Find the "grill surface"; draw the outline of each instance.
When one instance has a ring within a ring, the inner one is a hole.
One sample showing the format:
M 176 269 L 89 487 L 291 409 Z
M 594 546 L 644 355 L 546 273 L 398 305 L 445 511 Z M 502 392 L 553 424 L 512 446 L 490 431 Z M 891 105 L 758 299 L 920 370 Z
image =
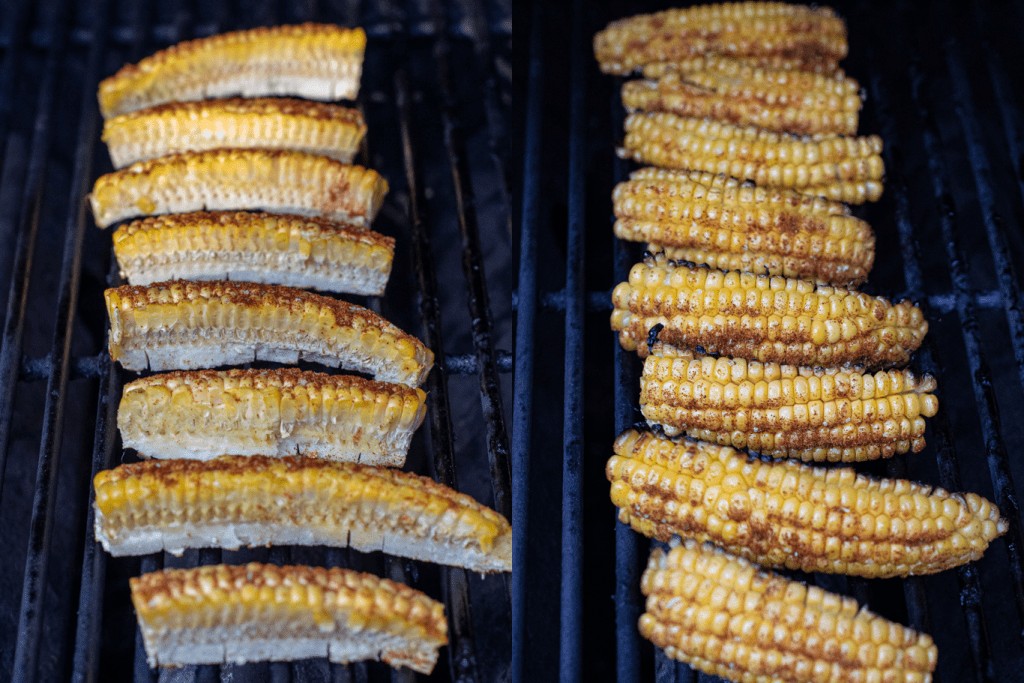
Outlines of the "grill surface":
M 178 41 L 234 29 L 312 20 L 365 26 L 369 37 L 360 103 L 369 124 L 368 146 L 359 159 L 388 178 L 392 189 L 374 228 L 397 238 L 395 267 L 386 297 L 362 301 L 430 345 L 440 361 L 429 381 L 429 419 L 410 450 L 409 469 L 430 474 L 508 515 L 511 507 L 507 417 L 512 319 L 507 130 L 511 99 L 511 20 L 509 6 L 499 0 L 454 0 L 450 2 L 192 2 L 181 0 L 159 3 L 69 0 L 40 3 L 6 2 L 0 12 L 0 225 L 0 282 L 10 282 L 0 355 L 0 542 L 7 552 L 0 577 L 0 680 L 336 681 L 409 680 L 414 676 L 376 663 L 341 666 L 318 662 L 149 670 L 128 601 L 128 577 L 163 567 L 252 560 L 349 566 L 404 581 L 446 602 L 451 640 L 431 680 L 498 681 L 509 677 L 509 580 L 499 575 L 487 578 L 383 556 L 319 548 L 280 548 L 111 559 L 92 541 L 91 475 L 123 460 L 114 420 L 121 385 L 132 376 L 111 365 L 105 351 L 106 324 L 101 290 L 117 281 L 108 234 L 95 229 L 82 201 L 96 176 L 111 169 L 99 139 L 100 121 L 95 99 L 97 81 L 122 65 Z
M 860 129 L 885 139 L 886 191 L 880 202 L 856 210 L 876 228 L 878 257 L 866 291 L 917 300 L 924 307 L 932 329 L 911 367 L 938 375 L 941 412 L 931 422 L 926 451 L 860 467 L 864 471 L 978 492 L 998 503 L 1012 528 L 978 563 L 935 576 L 905 580 L 868 581 L 821 575 L 800 577 L 856 598 L 877 613 L 933 634 L 939 648 L 937 681 L 1021 681 L 1024 662 L 1021 520 L 1017 499 L 1024 481 L 1024 428 L 1024 321 L 1020 304 L 1020 270 L 1024 265 L 1024 130 L 1020 94 L 1024 89 L 1015 32 L 1024 14 L 1019 4 L 929 3 L 928 9 L 908 3 L 831 3 L 848 21 L 851 54 L 843 67 L 864 86 L 867 98 Z M 683 3 L 536 3 L 519 26 L 530 25 L 530 50 L 516 56 L 517 102 L 521 101 L 524 175 L 521 209 L 514 445 L 513 449 L 516 535 L 515 582 L 530 592 L 517 594 L 513 634 L 513 670 L 516 680 L 552 680 L 557 668 L 561 680 L 676 681 L 714 680 L 664 658 L 637 635 L 636 622 L 643 608 L 638 581 L 651 543 L 616 522 L 603 472 L 614 435 L 639 419 L 638 359 L 621 351 L 609 330 L 610 291 L 640 256 L 640 246 L 615 241 L 611 233 L 610 190 L 632 167 L 614 157 L 624 118 L 617 91 L 622 81 L 600 75 L 591 55 L 590 36 L 612 19 Z

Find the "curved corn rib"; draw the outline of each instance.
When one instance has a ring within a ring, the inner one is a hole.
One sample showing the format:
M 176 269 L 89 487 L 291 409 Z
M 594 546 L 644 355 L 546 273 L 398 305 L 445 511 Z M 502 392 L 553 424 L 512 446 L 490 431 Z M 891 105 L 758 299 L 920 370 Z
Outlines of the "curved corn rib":
M 94 185 L 90 198 L 95 223 L 102 228 L 122 220 L 139 216 L 210 210 L 260 209 L 273 212 L 316 216 L 362 226 L 368 225 L 379 209 L 388 190 L 388 183 L 373 170 L 302 152 L 249 149 L 217 150 L 181 153 L 133 164 L 127 168 L 99 177 Z
M 643 534 L 665 541 L 675 535 L 711 542 L 753 562 L 766 566 L 878 578 L 936 573 L 980 558 L 991 541 L 1009 528 L 996 506 L 974 493 L 956 494 L 904 480 L 873 480 L 848 468 L 821 469 L 789 461 L 766 461 L 750 458 L 732 448 L 699 442 L 675 442 L 646 433 L 627 431 L 618 438 L 605 472 L 611 484 L 611 501 L 620 508 L 619 519 Z
M 199 283 L 174 281 L 145 287 L 125 286 L 106 290 L 105 297 L 110 324 L 109 347 L 111 358 L 130 370 L 165 370 L 206 368 L 265 360 L 293 365 L 302 359 L 373 375 L 376 380 L 419 386 L 433 366 L 433 351 L 368 309 L 327 297 L 288 287 L 218 281 Z
M 697 172 L 678 172 L 645 168 L 614 188 L 615 235 L 622 239 L 650 243 L 650 251 L 664 251 L 669 258 L 710 265 L 717 268 L 805 278 L 838 285 L 856 284 L 866 279 L 874 260 L 875 237 L 868 223 L 850 215 L 844 205 L 782 189 L 766 189 L 723 176 Z
M 135 449 L 146 457 L 206 460 L 223 454 L 281 456 L 297 454 L 377 465 L 402 467 L 413 434 L 422 423 L 426 410 L 423 390 L 343 375 L 333 375 L 289 369 L 172 372 L 138 379 L 125 385 L 118 412 L 118 424 L 125 447 Z
M 896 304 L 856 291 L 817 285 L 810 281 L 718 270 L 673 262 L 657 254 L 632 267 L 628 281 L 616 286 L 612 294 L 614 308 L 610 322 L 623 348 L 647 356 L 652 327 L 661 326 L 658 338 L 667 344 L 688 349 L 703 348 L 706 352 L 753 360 L 811 366 L 836 366 L 854 362 L 874 368 L 906 364 L 925 336 L 928 326 L 919 308 L 905 301 Z
M 131 594 L 150 666 L 234 663 L 274 660 L 283 661 L 320 657 L 342 663 L 363 660 L 381 660 L 394 667 L 404 666 L 421 673 L 430 673 L 435 665 L 439 648 L 447 644 L 447 627 L 442 604 L 405 585 L 348 569 L 251 564 L 239 566 L 217 565 L 185 569 L 167 569 L 130 579 Z
M 113 245 L 122 276 L 132 284 L 145 285 L 161 281 L 179 279 L 199 280 L 226 279 L 284 285 L 335 292 L 374 295 L 383 294 L 391 271 L 395 239 L 365 229 L 314 218 L 253 212 L 196 212 L 141 219 L 119 227 L 113 235 Z
M 683 74 L 677 71 L 667 73 L 657 80 L 636 80 L 625 83 L 622 88 L 622 101 L 628 111 L 668 112 L 687 117 L 708 118 L 736 125 L 752 125 L 764 130 L 801 135 L 824 134 L 851 135 L 857 132 L 861 103 L 858 83 L 849 79 L 806 72 L 783 72 L 737 65 L 733 72 L 700 71 Z
M 331 157 L 345 163 L 351 163 L 366 132 L 366 127 L 360 111 L 333 105 L 285 98 L 235 99 L 192 102 L 172 102 L 118 116 L 105 122 L 102 137 L 107 146 L 115 168 L 176 153 L 202 151 L 223 148 L 254 148 L 299 151 Z
M 808 461 L 853 462 L 878 459 L 925 448 L 925 419 L 937 414 L 936 381 L 930 374 L 920 377 L 908 370 L 881 371 L 871 374 L 855 369 L 811 368 L 696 355 L 658 344 L 644 362 L 640 401 L 642 413 L 650 424 L 659 424 L 670 437 L 684 433 L 699 440 L 748 449 L 767 455 Z
M 675 72 L 686 74 L 709 71 L 727 72 L 735 68 L 763 69 L 778 72 L 790 72 L 801 75 L 806 74 L 814 74 L 841 79 L 845 79 L 845 72 L 833 61 L 815 61 L 808 63 L 798 57 L 787 57 L 778 55 L 742 56 L 726 56 L 710 52 L 676 60 L 644 63 L 641 72 L 645 78 L 656 80 L 667 74 Z
M 930 681 L 937 662 L 937 650 L 931 637 L 889 621 L 866 610 L 853 600 L 764 571 L 709 544 L 686 541 L 666 551 L 654 549 L 640 585 L 646 600 L 646 611 L 639 620 L 640 634 L 665 651 L 666 656 L 687 663 L 704 672 L 746 682 L 830 683 L 880 680 L 919 683 Z
M 593 43 L 595 55 L 603 72 L 624 75 L 651 63 L 675 62 L 708 53 L 718 53 L 730 56 L 792 60 L 803 68 L 832 67 L 847 54 L 846 24 L 829 9 L 770 2 L 742 2 L 706 5 L 635 16 L 613 22 L 595 35 Z
M 347 463 L 332 463 L 301 457 L 222 456 L 204 463 L 176 460 L 136 463 L 101 472 L 95 478 L 96 502 L 95 535 L 114 556 L 145 554 L 165 550 L 179 555 L 185 548 L 278 545 L 323 545 L 354 548 L 363 552 L 382 551 L 398 556 L 461 567 L 480 572 L 509 571 L 511 566 L 511 527 L 505 518 L 468 497 L 420 475 Z
M 860 203 L 877 200 L 881 196 L 884 165 L 881 157 L 882 141 L 878 136 L 854 137 L 831 136 L 802 138 L 766 131 L 750 126 L 739 126 L 697 118 L 687 118 L 664 112 L 630 114 L 626 120 L 624 145 L 619 154 L 638 162 L 666 168 L 704 171 L 750 180 L 764 187 L 783 187 L 848 203 Z
M 366 36 L 362 28 L 348 29 L 333 25 L 307 23 L 301 25 L 266 27 L 227 33 L 181 43 L 156 53 L 133 65 L 128 65 L 100 83 L 98 94 L 101 113 L 106 118 L 172 101 L 190 101 L 235 95 L 246 97 L 288 95 L 323 101 L 354 99 L 358 93 Z

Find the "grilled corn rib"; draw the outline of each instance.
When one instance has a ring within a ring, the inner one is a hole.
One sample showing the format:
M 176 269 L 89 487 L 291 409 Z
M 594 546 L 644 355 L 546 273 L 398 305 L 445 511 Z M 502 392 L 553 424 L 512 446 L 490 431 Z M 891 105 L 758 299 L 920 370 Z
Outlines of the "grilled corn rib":
M 331 157 L 345 163 L 351 162 L 367 129 L 359 110 L 327 104 L 284 98 L 242 98 L 192 102 L 172 102 L 114 117 L 105 121 L 102 137 L 107 146 L 115 168 L 176 153 L 224 148 L 255 148 L 299 151 Z
M 130 579 L 131 594 L 150 666 L 234 663 L 273 660 L 286 661 L 322 656 L 339 663 L 363 660 L 378 660 L 426 674 L 432 672 L 440 648 L 447 643 L 447 627 L 442 604 L 405 585 L 347 569 L 272 565 L 253 563 L 242 566 L 216 565 L 185 569 L 166 569 Z
M 204 280 L 226 279 L 277 284 L 335 292 L 374 295 L 383 295 L 391 271 L 395 239 L 365 229 L 315 218 L 254 212 L 196 212 L 141 219 L 118 227 L 113 236 L 113 243 L 121 274 L 130 284 L 143 285 L 174 279 Z
M 704 171 L 752 181 L 764 187 L 782 187 L 853 204 L 875 201 L 881 196 L 884 165 L 881 157 L 882 141 L 878 136 L 854 137 L 826 136 L 804 138 L 698 118 L 689 118 L 663 112 L 630 114 L 626 119 L 624 145 L 619 151 L 621 156 L 643 163 L 665 168 Z
M 281 456 L 299 454 L 328 459 L 402 467 L 413 434 L 422 423 L 426 410 L 423 390 L 344 375 L 334 375 L 289 369 L 172 372 L 138 379 L 125 385 L 118 412 L 118 423 L 124 447 L 136 449 L 145 457 L 206 460 L 223 454 Z
M 973 493 L 957 494 L 904 480 L 873 480 L 848 468 L 821 469 L 790 461 L 762 461 L 725 446 L 685 441 L 676 442 L 647 433 L 628 431 L 619 436 L 605 472 L 611 484 L 611 501 L 620 508 L 619 519 L 643 534 L 665 541 L 675 535 L 711 542 L 762 566 L 854 575 L 873 578 L 931 574 L 979 559 L 991 541 L 1007 531 L 1007 522 L 991 502 Z
M 181 43 L 156 53 L 133 65 L 128 65 L 100 83 L 98 97 L 102 116 L 107 118 L 173 101 L 190 101 L 235 95 L 246 97 L 288 95 L 323 101 L 354 99 L 358 93 L 366 36 L 362 28 L 348 29 L 333 25 L 307 23 L 299 25 L 268 27 L 227 33 Z
M 659 340 L 677 347 L 753 360 L 811 366 L 836 366 L 855 362 L 872 368 L 906 364 L 923 339 L 929 328 L 919 308 L 906 301 L 894 304 L 885 299 L 850 290 L 818 285 L 810 281 L 721 270 L 676 263 L 659 254 L 633 266 L 628 281 L 616 286 L 612 294 L 614 308 L 610 323 L 624 349 L 646 356 L 649 350 L 646 343 L 655 331 Z
M 929 682 L 937 661 L 937 650 L 931 637 L 875 615 L 853 600 L 767 572 L 708 544 L 686 541 L 666 551 L 654 549 L 640 585 L 646 600 L 646 610 L 639 620 L 640 634 L 665 651 L 666 656 L 687 663 L 704 672 L 743 682 L 824 683 L 878 681 Z
M 205 368 L 266 360 L 294 365 L 301 359 L 373 375 L 376 380 L 419 386 L 433 366 L 432 350 L 370 310 L 328 297 L 286 287 L 216 281 L 199 283 L 175 281 L 142 287 L 129 286 L 107 289 L 105 296 L 110 325 L 109 348 L 111 358 L 130 370 L 164 370 Z
M 595 35 L 593 43 L 595 55 L 604 73 L 626 75 L 650 63 L 672 63 L 711 52 L 729 56 L 792 60 L 804 68 L 833 68 L 847 53 L 846 24 L 830 9 L 770 2 L 742 2 L 714 4 L 634 16 L 613 22 Z
M 810 461 L 853 462 L 877 459 L 924 448 L 925 418 L 934 416 L 938 408 L 935 379 L 931 375 L 918 376 L 906 369 L 866 373 L 856 368 L 813 368 L 704 356 L 658 344 L 645 361 L 641 384 L 640 408 L 648 423 L 661 425 L 668 436 L 683 434 L 712 443 L 750 449 L 766 455 Z
M 751 125 L 765 130 L 802 135 L 822 134 L 851 135 L 857 132 L 861 101 L 857 82 L 842 76 L 832 76 L 806 72 L 791 72 L 756 68 L 737 63 L 732 71 L 669 72 L 657 80 L 636 80 L 625 83 L 622 89 L 622 101 L 628 111 L 664 111 L 687 117 L 710 118 L 736 125 Z
M 651 251 L 664 251 L 668 257 L 725 269 L 799 277 L 839 285 L 857 284 L 865 279 L 873 265 L 875 240 L 869 224 L 851 215 L 845 205 L 783 189 L 765 189 L 724 176 L 698 172 L 679 172 L 644 168 L 614 188 L 615 235 L 622 239 L 649 243 Z
M 846 73 L 832 61 L 815 61 L 810 64 L 797 57 L 787 57 L 778 55 L 742 56 L 725 56 L 713 53 L 704 53 L 691 57 L 669 61 L 645 63 L 641 70 L 644 77 L 648 79 L 658 79 L 669 73 L 677 72 L 684 74 L 711 71 L 727 73 L 733 69 L 744 68 L 770 70 L 776 72 L 791 72 L 801 77 L 805 74 L 819 74 L 823 76 L 843 79 Z
M 96 503 L 95 538 L 114 556 L 146 554 L 165 550 L 179 555 L 185 548 L 278 545 L 322 545 L 353 548 L 366 552 L 382 550 L 393 555 L 456 566 L 482 572 L 511 570 L 511 527 L 505 518 L 468 497 L 420 475 L 347 463 L 332 463 L 300 457 L 277 458 L 225 456 L 205 462 L 176 460 L 136 463 L 101 472 L 95 478 Z
M 369 225 L 379 209 L 388 190 L 388 183 L 373 170 L 345 164 L 329 158 L 302 152 L 249 149 L 217 149 L 203 152 L 188 152 L 135 163 L 124 169 L 99 177 L 94 185 L 90 200 L 95 222 L 101 229 L 122 220 L 142 216 L 208 210 L 260 209 L 273 212 L 316 216 L 363 226 Z

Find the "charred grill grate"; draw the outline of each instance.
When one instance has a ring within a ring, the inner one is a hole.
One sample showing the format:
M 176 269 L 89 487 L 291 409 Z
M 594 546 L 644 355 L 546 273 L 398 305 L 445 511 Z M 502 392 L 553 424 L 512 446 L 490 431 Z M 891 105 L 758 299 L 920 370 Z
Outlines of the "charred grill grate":
M 337 681 L 410 680 L 414 676 L 373 663 L 344 666 L 322 662 L 190 667 L 160 673 L 148 669 L 128 600 L 127 577 L 162 567 L 251 560 L 350 566 L 407 582 L 446 602 L 452 643 L 439 661 L 433 680 L 488 681 L 508 678 L 509 581 L 379 556 L 319 548 L 190 551 L 182 557 L 109 558 L 92 540 L 91 476 L 121 461 L 121 448 L 114 422 L 122 383 L 131 376 L 112 366 L 106 352 L 102 288 L 117 281 L 108 234 L 94 229 L 83 199 L 95 177 L 111 168 L 99 138 L 101 124 L 95 98 L 97 81 L 122 65 L 175 42 L 238 28 L 310 21 L 365 26 L 369 37 L 360 101 L 371 131 L 360 161 L 381 171 L 393 188 L 374 228 L 397 237 L 396 263 L 387 296 L 365 302 L 429 344 L 440 361 L 428 382 L 430 418 L 410 450 L 410 468 L 450 483 L 509 516 L 511 505 L 506 405 L 510 395 L 511 347 L 508 117 L 511 103 L 511 16 L 507 4 L 498 0 L 383 2 L 221 2 L 178 0 L 165 3 L 65 0 L 43 3 L 5 2 L 0 19 L 0 235 L 8 247 L 0 256 L 0 280 L 10 282 L 0 355 L 0 538 L 9 556 L 0 569 L 0 680 Z
M 1019 495 L 1024 479 L 1024 428 L 1024 323 L 1020 293 L 1024 248 L 1024 114 L 1019 94 L 1024 86 L 1013 29 L 1024 17 L 1020 5 L 876 3 L 830 2 L 848 21 L 851 54 L 842 66 L 864 86 L 867 97 L 860 130 L 884 136 L 887 190 L 879 203 L 856 209 L 876 230 L 878 256 L 867 287 L 870 291 L 914 299 L 923 305 L 932 328 L 912 366 L 939 376 L 940 413 L 931 422 L 926 451 L 859 468 L 879 475 L 905 477 L 953 489 L 976 491 L 996 502 L 1011 522 L 1011 532 L 993 544 L 981 562 L 938 575 L 904 580 L 869 581 L 817 574 L 803 578 L 856 598 L 883 615 L 933 634 L 939 647 L 938 681 L 1020 680 L 1024 658 L 1024 595 Z M 624 116 L 617 93 L 622 81 L 599 75 L 590 50 L 590 36 L 614 18 L 686 4 L 666 2 L 587 4 L 535 2 L 520 26 L 529 25 L 530 47 L 517 62 L 518 92 L 524 97 L 521 226 L 513 461 L 516 529 L 515 582 L 530 592 L 517 594 L 513 634 L 513 671 L 530 681 L 558 669 L 561 680 L 678 681 L 716 680 L 667 659 L 639 637 L 635 624 L 643 608 L 638 582 L 651 545 L 615 520 L 602 470 L 615 434 L 638 421 L 638 360 L 619 349 L 608 330 L 609 292 L 639 258 L 641 247 L 614 240 L 609 221 L 611 187 L 628 175 L 632 165 L 614 158 Z M 562 348 L 566 362 L 564 381 L 549 370 Z M 542 650 L 545 643 L 559 643 L 559 650 Z

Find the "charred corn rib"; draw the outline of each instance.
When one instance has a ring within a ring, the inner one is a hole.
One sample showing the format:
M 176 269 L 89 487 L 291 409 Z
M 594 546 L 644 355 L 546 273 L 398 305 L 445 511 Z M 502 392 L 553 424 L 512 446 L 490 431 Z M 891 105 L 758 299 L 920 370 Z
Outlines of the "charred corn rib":
M 130 579 L 131 594 L 150 666 L 234 663 L 274 660 L 283 661 L 320 657 L 341 663 L 363 660 L 381 660 L 394 667 L 404 666 L 421 673 L 430 673 L 435 665 L 439 648 L 447 644 L 447 627 L 442 604 L 405 585 L 347 569 L 272 565 L 253 563 L 242 566 L 216 565 L 185 569 L 167 569 Z
M 624 349 L 648 355 L 648 340 L 655 331 L 659 340 L 676 347 L 760 361 L 824 367 L 855 363 L 873 368 L 906 364 L 927 333 L 928 326 L 919 308 L 906 301 L 897 304 L 853 290 L 817 285 L 811 281 L 720 270 L 673 262 L 660 253 L 632 267 L 628 281 L 617 285 L 612 294 L 614 308 L 610 323 Z
M 685 541 L 667 552 L 656 548 L 641 581 L 641 589 L 646 598 L 646 610 L 639 620 L 640 634 L 665 651 L 666 656 L 687 663 L 704 672 L 743 682 L 827 683 L 877 681 L 924 683 L 930 681 L 937 662 L 937 650 L 932 638 L 878 616 L 865 609 L 854 600 L 765 571 L 708 544 Z
M 206 462 L 154 461 L 125 465 L 96 475 L 96 537 L 112 555 L 136 555 L 164 551 L 180 554 L 185 548 L 278 545 L 322 545 L 354 548 L 363 552 L 382 551 L 398 556 L 462 567 L 480 572 L 509 571 L 511 566 L 511 527 L 505 518 L 468 497 L 420 475 L 347 463 L 332 463 L 301 457 L 276 458 L 224 456 Z
M 704 171 L 752 181 L 763 187 L 782 187 L 853 204 L 876 200 L 881 196 L 884 165 L 881 157 L 882 141 L 878 136 L 856 137 L 831 136 L 803 138 L 762 130 L 751 126 L 739 126 L 698 118 L 689 118 L 663 112 L 630 114 L 626 120 L 624 145 L 621 155 L 639 162 L 665 168 Z
M 747 456 L 729 447 L 689 441 L 676 442 L 647 433 L 627 431 L 618 438 L 605 472 L 611 484 L 611 501 L 620 508 L 619 519 L 643 534 L 665 541 L 676 535 L 714 543 L 737 555 L 764 566 L 853 575 L 871 578 L 931 574 L 979 559 L 991 541 L 1007 531 L 1007 522 L 991 502 L 973 493 L 956 494 L 904 480 L 873 480 L 848 468 L 821 469 L 790 461 L 764 461 Z
M 623 104 L 630 111 L 662 111 L 688 117 L 709 118 L 736 125 L 751 125 L 765 130 L 802 135 L 823 134 L 851 135 L 856 133 L 861 105 L 858 83 L 842 76 L 830 76 L 806 72 L 790 72 L 756 68 L 733 62 L 734 69 L 721 71 L 669 72 L 657 80 L 636 80 L 625 83 L 622 89 Z
M 613 22 L 594 37 L 594 51 L 602 72 L 625 75 L 652 63 L 671 63 L 710 53 L 732 56 L 791 60 L 803 68 L 834 67 L 847 53 L 846 25 L 831 9 L 767 2 L 743 2 L 706 5 L 635 16 Z
M 645 361 L 641 384 L 641 411 L 650 424 L 660 424 L 669 436 L 683 434 L 712 443 L 750 449 L 766 455 L 810 461 L 849 462 L 871 460 L 924 449 L 925 418 L 934 416 L 938 408 L 935 379 L 929 375 L 920 377 L 906 369 L 866 373 L 857 369 L 813 368 L 704 356 L 659 345 Z
M 808 63 L 798 58 L 775 55 L 728 57 L 713 53 L 706 53 L 697 56 L 665 62 L 650 62 L 643 65 L 642 73 L 645 78 L 656 80 L 669 73 L 677 72 L 686 74 L 709 71 L 726 71 L 735 68 L 763 69 L 780 72 L 792 72 L 802 74 L 816 74 L 844 79 L 845 73 L 834 61 L 816 61 Z
M 255 148 L 299 151 L 331 157 L 345 163 L 351 162 L 367 129 L 359 111 L 334 105 L 283 98 L 236 99 L 168 103 L 118 116 L 105 121 L 102 138 L 106 144 L 115 168 L 176 153 L 202 151 L 220 148 Z
M 125 65 L 117 74 L 100 82 L 98 97 L 102 116 L 107 118 L 173 101 L 190 101 L 237 95 L 245 97 L 290 95 L 316 100 L 354 99 L 358 93 L 366 36 L 362 28 L 348 29 L 332 25 L 308 24 L 237 31 L 181 43 L 156 53 L 133 65 Z
M 615 234 L 622 239 L 650 243 L 650 251 L 664 251 L 669 258 L 708 265 L 718 268 L 805 278 L 838 285 L 858 284 L 866 278 L 873 264 L 875 237 L 868 223 L 850 215 L 844 205 L 782 189 L 765 189 L 724 176 L 698 172 L 677 172 L 645 168 L 614 188 Z
M 328 297 L 286 287 L 219 281 L 199 283 L 174 281 L 145 287 L 129 286 L 107 289 L 105 296 L 110 325 L 109 342 L 110 357 L 130 370 L 166 370 L 207 368 L 263 360 L 295 365 L 301 359 L 373 375 L 376 380 L 419 386 L 433 366 L 433 353 L 429 348 L 370 310 Z
M 387 182 L 373 170 L 341 163 L 329 158 L 302 152 L 247 149 L 218 149 L 204 152 L 187 152 L 136 163 L 124 169 L 99 177 L 94 185 L 90 200 L 96 225 L 102 228 L 125 219 L 141 216 L 209 210 L 260 209 L 273 212 L 316 216 L 363 226 L 369 225 L 379 209 L 388 190 Z
M 118 412 L 118 424 L 125 447 L 135 449 L 146 457 L 206 460 L 223 454 L 281 456 L 299 454 L 328 459 L 402 467 L 413 434 L 425 416 L 425 393 L 419 389 L 349 376 L 284 369 L 172 372 L 138 379 L 125 386 Z
M 120 227 L 114 232 L 113 243 L 122 276 L 131 284 L 146 285 L 161 281 L 179 279 L 197 280 L 224 279 L 277 284 L 335 292 L 374 295 L 383 295 L 391 271 L 395 239 L 365 229 L 315 218 L 252 212 L 197 212 L 140 219 Z

